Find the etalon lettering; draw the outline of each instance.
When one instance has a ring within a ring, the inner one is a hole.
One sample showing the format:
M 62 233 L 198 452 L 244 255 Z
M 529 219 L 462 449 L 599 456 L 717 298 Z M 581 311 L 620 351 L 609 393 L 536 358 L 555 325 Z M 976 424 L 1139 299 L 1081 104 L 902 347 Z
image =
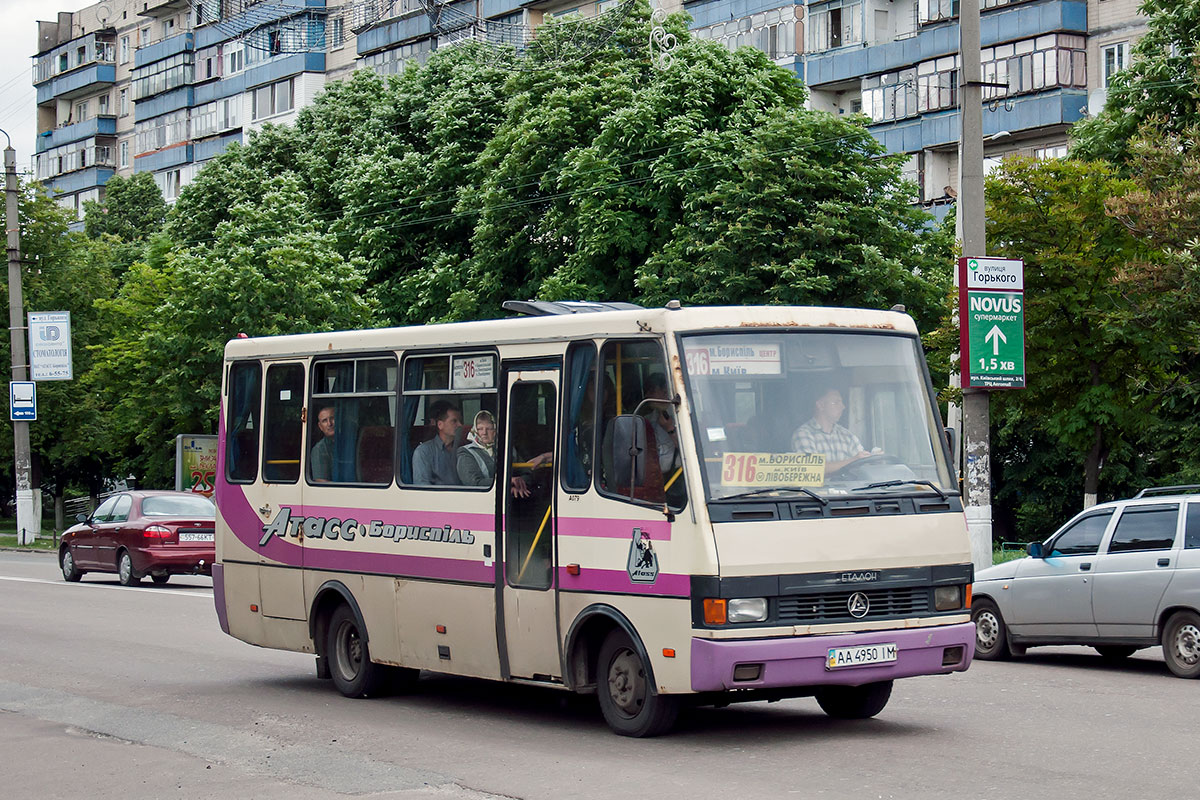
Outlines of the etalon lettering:
M 471 531 L 446 525 L 439 528 L 435 527 L 389 524 L 377 520 L 361 523 L 351 518 L 324 517 L 292 515 L 290 508 L 282 507 L 271 523 L 263 526 L 263 533 L 259 545 L 263 547 L 274 537 L 295 537 L 337 539 L 352 541 L 356 538 L 379 538 L 395 540 L 417 540 L 469 545 L 474 543 L 475 537 Z
M 842 573 L 839 577 L 839 581 L 843 583 L 854 583 L 875 581 L 879 577 L 878 572 L 870 571 L 872 572 L 848 572 Z

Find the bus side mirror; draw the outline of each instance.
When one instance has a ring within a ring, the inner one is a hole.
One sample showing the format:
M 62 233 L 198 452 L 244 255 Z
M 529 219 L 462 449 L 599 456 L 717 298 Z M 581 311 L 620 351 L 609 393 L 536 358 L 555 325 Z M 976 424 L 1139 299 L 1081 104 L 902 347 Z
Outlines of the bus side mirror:
M 1027 548 L 1027 552 L 1030 557 L 1041 559 L 1045 557 L 1042 542 L 1030 542 Z
M 948 426 L 944 428 L 944 432 L 952 461 L 957 459 L 957 445 L 958 433 L 956 428 Z
M 644 482 L 646 441 L 645 422 L 641 417 L 634 415 L 620 415 L 611 420 L 612 434 L 610 442 L 612 471 L 609 482 L 609 488 L 623 493 Z

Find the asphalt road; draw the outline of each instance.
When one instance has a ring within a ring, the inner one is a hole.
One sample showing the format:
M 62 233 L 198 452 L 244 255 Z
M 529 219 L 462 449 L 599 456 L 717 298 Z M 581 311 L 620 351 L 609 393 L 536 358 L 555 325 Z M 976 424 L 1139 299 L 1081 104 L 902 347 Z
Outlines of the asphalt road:
M 375 700 L 347 700 L 314 674 L 312 657 L 255 648 L 221 634 L 213 609 L 209 579 L 175 577 L 166 587 L 122 588 L 113 576 L 87 575 L 80 585 L 63 582 L 50 555 L 0 551 L 0 792 L 5 798 L 255 798 L 296 800 L 350 796 L 401 798 L 528 798 L 839 798 L 1123 798 L 1196 796 L 1195 751 L 1200 682 L 1171 678 L 1157 649 L 1143 651 L 1120 665 L 1109 665 L 1087 648 L 1042 648 L 1012 663 L 977 663 L 965 674 L 898 681 L 889 706 L 874 721 L 842 722 L 828 719 L 810 698 L 686 712 L 672 736 L 634 741 L 609 734 L 594 703 L 539 689 L 424 674 L 416 694 Z

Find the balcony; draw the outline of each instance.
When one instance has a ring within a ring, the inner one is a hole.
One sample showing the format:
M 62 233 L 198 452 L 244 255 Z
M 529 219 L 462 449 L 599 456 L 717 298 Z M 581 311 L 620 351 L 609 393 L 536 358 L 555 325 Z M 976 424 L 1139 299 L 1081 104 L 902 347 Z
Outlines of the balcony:
M 135 52 L 134 67 L 139 68 L 151 64 L 182 52 L 192 50 L 194 43 L 194 33 L 186 32 L 159 41 L 153 44 L 141 47 Z
M 236 37 L 253 29 L 262 28 L 277 20 L 282 20 L 312 9 L 325 9 L 326 0 L 272 0 L 272 2 L 252 6 L 241 14 L 223 19 L 221 25 L 208 25 L 195 31 L 195 49 L 202 49 Z
M 105 185 L 115 172 L 114 168 L 107 166 L 94 166 L 83 170 L 52 178 L 45 181 L 46 185 L 56 194 L 72 194 L 89 189 L 100 187 Z
M 38 135 L 36 143 L 36 152 L 41 153 L 59 146 L 97 136 L 116 135 L 116 118 L 112 116 L 98 116 L 82 122 L 62 126 L 54 130 L 44 132 Z
M 42 84 L 37 87 L 37 104 L 42 105 L 57 99 L 72 99 L 93 93 L 103 88 L 112 86 L 115 82 L 115 64 L 96 64 L 91 66 L 68 73 Z
M 134 156 L 134 172 L 152 172 L 193 162 L 193 144 L 187 143 L 169 147 L 162 150 Z
M 925 27 L 914 37 L 867 46 L 860 45 L 809 54 L 806 60 L 806 77 L 808 85 L 816 87 L 895 70 L 958 51 L 959 28 L 957 22 Z M 1005 7 L 1001 10 L 989 11 L 981 18 L 981 46 L 986 47 L 1001 43 L 1058 31 L 1087 33 L 1087 5 L 1079 0 L 1052 0 L 1048 2 Z

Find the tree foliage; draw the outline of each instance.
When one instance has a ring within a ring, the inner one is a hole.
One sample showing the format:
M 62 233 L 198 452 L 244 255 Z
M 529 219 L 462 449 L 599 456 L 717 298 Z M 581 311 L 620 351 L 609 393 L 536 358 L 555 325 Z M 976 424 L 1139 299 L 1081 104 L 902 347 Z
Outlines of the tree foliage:
M 1147 19 L 1147 33 L 1132 46 L 1129 65 L 1114 75 L 1107 90 L 1106 106 L 1097 116 L 1074 125 L 1072 132 L 1072 156 L 1092 160 L 1104 160 L 1125 168 L 1131 157 L 1130 144 L 1144 124 L 1153 122 L 1169 133 L 1179 133 L 1200 123 L 1200 0 L 1143 0 L 1139 9 Z

